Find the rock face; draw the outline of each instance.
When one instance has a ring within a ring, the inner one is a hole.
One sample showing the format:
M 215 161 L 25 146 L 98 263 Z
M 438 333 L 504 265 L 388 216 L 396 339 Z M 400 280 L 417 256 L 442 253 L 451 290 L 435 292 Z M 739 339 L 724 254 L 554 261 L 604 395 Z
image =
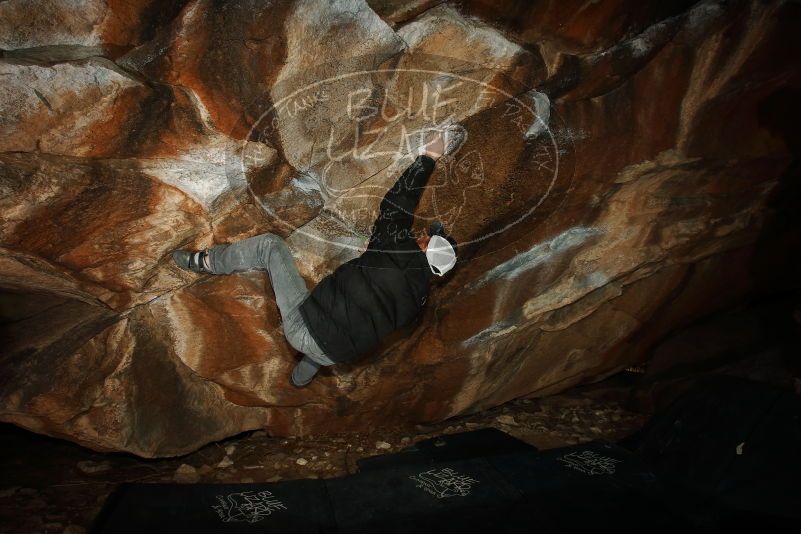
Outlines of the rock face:
M 208 442 L 260 427 L 275 435 L 303 435 L 438 420 L 523 397 L 545 395 L 643 363 L 656 341 L 681 324 L 737 302 L 755 290 L 798 285 L 787 250 L 798 250 L 798 145 L 793 136 L 799 122 L 801 6 L 791 1 L 679 2 L 653 9 L 640 2 L 411 2 L 351 0 L 134 2 L 90 1 L 79 12 L 67 1 L 30 2 L 0 2 L 0 308 L 3 314 L 0 396 L 0 419 L 103 451 L 126 451 L 146 457 L 186 454 Z M 422 130 L 450 116 L 467 130 L 467 141 L 457 154 L 440 160 L 419 205 L 416 232 L 440 218 L 460 244 L 460 265 L 433 291 L 418 323 L 399 331 L 358 364 L 325 369 L 307 389 L 293 389 L 287 379 L 299 356 L 286 342 L 268 276 L 257 271 L 224 276 L 195 276 L 173 266 L 169 251 L 229 242 L 269 231 L 285 237 L 310 288 L 344 261 L 357 256 L 385 192 L 410 162 Z
M 79 4 L 62 0 L 6 0 L 0 6 L 0 48 L 14 56 L 50 60 L 65 60 L 102 55 L 115 57 L 129 49 L 151 39 L 160 26 L 168 22 L 187 4 L 186 0 L 82 0 Z

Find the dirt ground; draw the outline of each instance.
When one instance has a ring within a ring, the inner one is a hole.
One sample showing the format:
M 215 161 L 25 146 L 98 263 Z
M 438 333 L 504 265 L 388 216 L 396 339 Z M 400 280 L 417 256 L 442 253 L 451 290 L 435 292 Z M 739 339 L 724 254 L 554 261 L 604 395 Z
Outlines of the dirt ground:
M 270 438 L 264 431 L 251 432 L 208 445 L 189 455 L 172 459 L 148 460 L 125 454 L 98 453 L 65 441 L 37 435 L 7 424 L 1 425 L 0 492 L 0 532 L 77 534 L 87 531 L 110 493 L 122 482 L 234 483 L 271 482 L 291 479 L 340 477 L 357 471 L 357 460 L 369 456 L 392 453 L 431 437 L 489 427 L 495 427 L 542 449 L 558 447 L 599 439 L 616 441 L 640 428 L 646 416 L 628 411 L 596 387 L 536 400 L 518 400 L 493 409 L 448 420 L 438 424 L 360 434 L 317 436 L 301 439 Z

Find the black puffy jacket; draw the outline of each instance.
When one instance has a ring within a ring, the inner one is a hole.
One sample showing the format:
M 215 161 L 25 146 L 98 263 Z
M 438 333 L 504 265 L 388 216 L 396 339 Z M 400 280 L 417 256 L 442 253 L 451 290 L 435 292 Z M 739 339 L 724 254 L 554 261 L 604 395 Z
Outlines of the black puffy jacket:
M 433 159 L 421 154 L 403 173 L 381 202 L 379 215 L 374 225 L 367 250 L 360 256 L 340 266 L 318 284 L 300 306 L 300 311 L 312 336 L 330 359 L 338 363 L 353 361 L 376 347 L 384 337 L 397 329 L 411 324 L 422 310 L 428 295 L 432 275 L 425 254 L 418 246 L 411 233 L 415 210 L 435 163 Z

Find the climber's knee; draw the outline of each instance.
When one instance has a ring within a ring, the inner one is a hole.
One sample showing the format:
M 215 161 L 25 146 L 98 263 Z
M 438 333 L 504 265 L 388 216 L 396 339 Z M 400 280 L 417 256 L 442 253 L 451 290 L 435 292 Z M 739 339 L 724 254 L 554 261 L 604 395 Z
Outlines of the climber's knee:
M 272 244 L 282 239 L 278 236 L 270 232 L 264 233 L 256 236 L 260 243 Z
M 281 246 L 284 243 L 281 237 L 271 233 L 264 233 L 256 236 L 257 242 L 257 249 L 259 258 L 264 262 L 269 258 L 270 252 L 273 247 Z

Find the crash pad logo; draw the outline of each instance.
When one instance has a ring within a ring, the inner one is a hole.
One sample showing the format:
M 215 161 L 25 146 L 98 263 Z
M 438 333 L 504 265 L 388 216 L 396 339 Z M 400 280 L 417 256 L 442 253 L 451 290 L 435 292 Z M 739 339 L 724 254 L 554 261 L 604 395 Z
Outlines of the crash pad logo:
M 444 498 L 456 496 L 465 496 L 469 494 L 473 484 L 480 482 L 468 476 L 462 475 L 451 469 L 447 468 L 433 469 L 408 477 L 418 483 L 417 487 L 422 489 L 438 498 Z
M 224 495 L 217 495 L 218 505 L 212 506 L 223 522 L 245 522 L 254 523 L 262 520 L 274 512 L 286 509 L 285 505 L 269 491 L 245 491 L 231 493 Z
M 559 461 L 571 468 L 588 475 L 610 475 L 615 473 L 615 465 L 623 461 L 617 459 L 601 455 L 591 451 L 582 451 L 580 452 L 572 452 L 558 458 Z
M 326 64 L 308 68 L 278 82 L 263 100 L 251 105 L 247 114 L 249 130 L 238 153 L 237 176 L 244 177 L 250 196 L 271 219 L 308 238 L 357 252 L 377 215 L 379 203 L 398 177 L 435 133 L 449 128 L 456 133 L 453 153 L 439 159 L 417 216 L 425 228 L 438 219 L 451 234 L 469 233 L 473 238 L 459 240 L 461 246 L 489 239 L 530 217 L 544 202 L 566 192 L 573 172 L 565 164 L 571 154 L 568 130 L 559 123 L 546 94 L 517 85 L 501 71 L 489 74 L 485 65 L 471 65 L 457 59 L 416 54 L 389 68 L 376 68 L 377 58 L 354 58 L 346 64 Z M 493 216 L 485 219 L 475 217 L 478 207 Z

